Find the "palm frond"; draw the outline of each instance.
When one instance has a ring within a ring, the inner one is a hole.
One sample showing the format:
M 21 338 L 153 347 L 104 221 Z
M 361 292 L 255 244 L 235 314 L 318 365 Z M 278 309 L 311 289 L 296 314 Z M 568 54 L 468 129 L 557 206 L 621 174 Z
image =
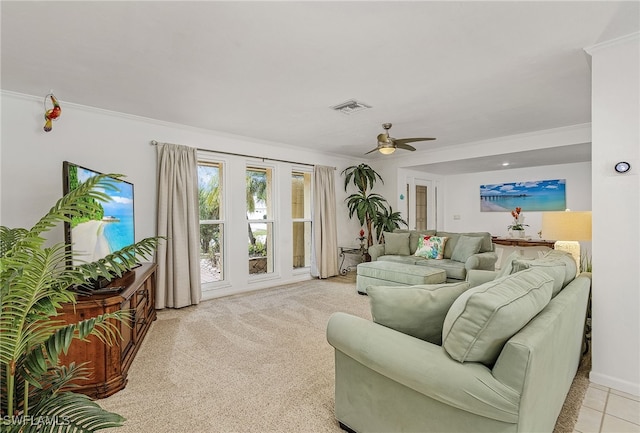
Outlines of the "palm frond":
M 50 289 L 55 285 L 59 270 L 59 257 L 60 247 L 37 250 L 33 250 L 25 258 L 19 253 L 10 258 L 5 257 L 3 261 L 21 270 L 11 281 L 11 290 L 4 291 L 0 303 L 0 333 L 3 337 L 0 341 L 0 362 L 5 363 L 18 359 L 21 353 L 25 352 L 31 343 L 32 334 L 28 330 L 30 325 L 39 319 L 46 318 L 51 315 L 50 306 L 57 307 L 63 302 L 71 302 L 75 301 L 72 293 L 63 291 L 54 291 Z M 47 307 L 44 311 L 39 308 L 43 306 Z
M 93 335 L 107 345 L 112 345 L 118 342 L 122 338 L 118 322 L 126 323 L 126 319 L 130 318 L 130 312 L 125 310 L 101 315 L 72 324 L 65 324 L 58 321 L 55 325 L 39 323 L 43 329 L 39 335 L 38 330 L 31 329 L 31 341 L 35 347 L 27 354 L 24 364 L 26 373 L 32 384 L 38 386 L 38 378 L 44 375 L 52 365 L 56 365 L 60 354 L 67 352 L 71 343 L 74 339 L 86 340 L 89 335 Z
M 48 398 L 44 399 L 31 410 L 32 419 L 57 420 L 57 423 L 32 425 L 27 424 L 23 432 L 28 433 L 89 433 L 108 428 L 120 427 L 125 419 L 120 415 L 106 411 L 88 397 L 84 395 L 71 392 L 54 392 Z
M 340 173 L 345 176 L 344 188 L 346 192 L 348 186 L 352 180 L 354 185 L 361 193 L 366 194 L 367 189 L 372 189 L 377 180 L 379 180 L 384 183 L 382 177 L 372 168 L 368 165 L 363 163 L 359 165 L 347 167 Z
M 28 234 L 28 230 L 22 228 L 18 228 L 12 229 L 4 226 L 0 226 L 0 257 L 4 257 L 8 251 L 10 251 L 17 242 L 23 238 Z
M 152 238 L 146 238 L 134 244 L 108 255 L 103 258 L 91 263 L 84 263 L 76 266 L 76 270 L 81 274 L 82 280 L 91 279 L 98 279 L 99 277 L 112 278 L 116 276 L 120 277 L 134 266 L 142 259 L 152 257 L 159 242 L 166 238 L 160 237 L 154 237 Z

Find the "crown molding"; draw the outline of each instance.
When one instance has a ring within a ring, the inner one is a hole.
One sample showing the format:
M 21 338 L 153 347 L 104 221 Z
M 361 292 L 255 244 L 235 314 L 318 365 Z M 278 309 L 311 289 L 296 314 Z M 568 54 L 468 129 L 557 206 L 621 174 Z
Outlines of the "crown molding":
M 599 43 L 588 47 L 585 47 L 584 50 L 587 54 L 592 55 L 597 51 L 624 43 L 635 41 L 640 41 L 640 32 L 635 32 L 630 34 Z

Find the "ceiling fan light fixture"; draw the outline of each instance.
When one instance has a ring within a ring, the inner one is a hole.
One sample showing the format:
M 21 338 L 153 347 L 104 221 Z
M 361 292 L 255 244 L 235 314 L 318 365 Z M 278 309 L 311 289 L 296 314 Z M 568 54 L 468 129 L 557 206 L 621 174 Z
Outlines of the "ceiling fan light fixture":
M 394 147 L 381 147 L 377 150 L 381 153 L 385 155 L 389 155 L 395 152 L 396 148 Z

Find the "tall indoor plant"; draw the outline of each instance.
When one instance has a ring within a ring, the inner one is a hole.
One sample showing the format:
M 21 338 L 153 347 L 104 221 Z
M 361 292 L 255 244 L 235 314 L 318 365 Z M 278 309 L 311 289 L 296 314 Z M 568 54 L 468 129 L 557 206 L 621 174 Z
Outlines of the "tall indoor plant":
M 392 232 L 396 229 L 400 228 L 400 225 L 408 226 L 407 222 L 402 217 L 401 212 L 397 211 L 394 212 L 391 206 L 387 209 L 386 205 L 382 207 L 377 213 L 373 224 L 376 231 L 376 238 L 378 243 L 381 243 L 382 235 L 384 231 L 388 232 Z
M 361 225 L 366 227 L 367 231 L 367 246 L 371 246 L 373 242 L 372 225 L 379 210 L 385 207 L 386 200 L 379 194 L 369 192 L 378 180 L 384 183 L 381 176 L 372 168 L 368 165 L 363 163 L 356 166 L 347 167 L 341 174 L 345 175 L 345 180 L 344 187 L 346 192 L 350 182 L 356 187 L 357 192 L 350 195 L 345 199 L 349 210 L 349 216 L 351 219 L 355 213 Z
M 151 256 L 157 245 L 159 238 L 148 238 L 111 254 L 95 262 L 78 265 L 68 265 L 72 252 L 62 243 L 47 247 L 43 235 L 63 221 L 69 221 L 72 217 L 95 212 L 100 202 L 109 200 L 105 190 L 112 189 L 119 175 L 99 175 L 89 179 L 61 199 L 30 229 L 0 227 L 0 392 L 1 432 L 89 432 L 121 425 L 124 419 L 119 415 L 106 411 L 86 396 L 72 392 L 74 381 L 87 375 L 87 366 L 61 365 L 59 356 L 67 351 L 73 339 L 85 339 L 91 334 L 112 345 L 120 336 L 118 322 L 127 316 L 128 311 L 103 315 L 69 325 L 55 318 L 62 303 L 76 303 L 73 287 L 90 279 L 119 276 L 134 266 L 139 259 Z

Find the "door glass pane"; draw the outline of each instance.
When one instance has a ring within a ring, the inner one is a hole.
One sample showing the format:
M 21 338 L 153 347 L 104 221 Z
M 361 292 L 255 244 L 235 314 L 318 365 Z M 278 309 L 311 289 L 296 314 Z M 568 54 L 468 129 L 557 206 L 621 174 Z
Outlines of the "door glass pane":
M 292 219 L 311 219 L 311 199 L 310 195 L 311 181 L 311 173 L 292 172 Z
M 274 252 L 273 233 L 274 225 L 272 207 L 272 168 L 248 167 L 246 171 L 246 202 L 247 212 L 248 234 L 249 274 L 256 274 L 272 273 L 274 268 L 273 263 Z
M 223 224 L 200 224 L 200 252 L 201 284 L 224 280 L 224 275 L 223 244 Z
M 427 206 L 428 190 L 427 186 L 420 185 L 416 185 L 416 201 L 415 205 L 416 215 L 416 230 L 427 230 Z
M 201 284 L 209 283 L 224 280 L 224 262 L 223 258 L 224 250 L 223 236 L 224 232 L 224 221 L 222 221 L 223 210 L 222 183 L 222 164 L 200 161 L 198 167 L 198 186 L 200 229 L 200 262 Z
M 292 193 L 291 202 L 293 225 L 293 269 L 310 267 L 311 247 L 311 173 L 307 172 L 294 172 L 292 174 L 292 182 L 291 187 Z
M 311 247 L 311 222 L 307 221 L 303 222 L 293 222 L 293 265 L 294 269 L 297 268 L 310 267 Z
M 260 274 L 273 272 L 273 252 L 272 254 L 273 246 L 272 238 L 273 228 L 273 223 L 268 222 L 264 223 L 249 223 L 249 241 L 248 245 L 249 251 L 249 274 Z

